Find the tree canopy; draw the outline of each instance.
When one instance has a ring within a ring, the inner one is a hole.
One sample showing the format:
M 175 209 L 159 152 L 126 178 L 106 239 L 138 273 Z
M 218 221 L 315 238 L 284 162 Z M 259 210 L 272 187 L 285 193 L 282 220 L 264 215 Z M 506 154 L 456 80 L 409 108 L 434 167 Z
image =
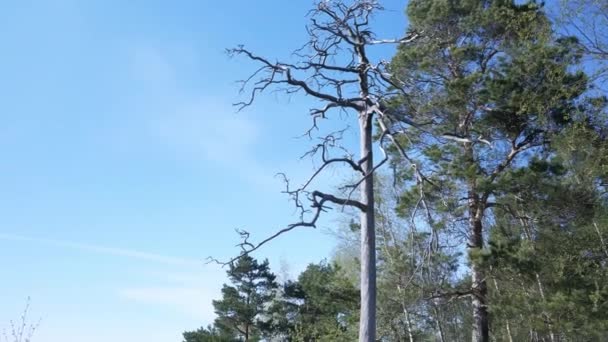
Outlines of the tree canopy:
M 579 12 L 564 12 L 563 21 L 556 21 L 541 1 L 487 0 L 409 0 L 406 9 L 409 25 L 391 60 L 374 64 L 367 55 L 368 46 L 390 42 L 377 39 L 371 30 L 373 13 L 382 9 L 377 1 L 350 1 L 319 1 L 312 13 L 330 16 L 327 22 L 312 21 L 310 55 L 299 50 L 302 64 L 274 63 L 243 48 L 232 51 L 257 61 L 266 75 L 254 88 L 248 106 L 267 86 L 287 85 L 287 92 L 302 91 L 328 104 L 312 111 L 315 127 L 331 108 L 340 108 L 357 112 L 362 146 L 360 160 L 353 160 L 351 155 L 332 157 L 343 132 L 327 136 L 309 155 L 320 155 L 323 165 L 303 187 L 286 189 L 304 216 L 312 212 L 314 220 L 298 222 L 277 234 L 302 226 L 313 226 L 328 203 L 352 207 L 362 215 L 336 230 L 343 239 L 332 261 L 309 265 L 296 279 L 277 285 L 267 263 L 258 264 L 249 254 L 271 239 L 254 246 L 245 233 L 244 252 L 228 275 L 234 286 L 224 286 L 223 299 L 213 302 L 219 317 L 213 326 L 185 335 L 186 342 L 216 339 L 302 341 L 353 341 L 359 328 L 359 340 L 404 341 L 598 341 L 608 339 L 608 119 L 601 75 L 604 42 L 590 37 L 603 37 L 607 27 L 581 26 Z M 361 193 L 360 201 L 306 189 L 323 167 L 333 163 L 345 164 L 363 177 L 353 184 L 335 184 L 343 193 Z M 344 66 L 333 64 L 344 51 L 337 47 L 344 43 L 350 56 Z M 243 278 L 243 269 L 257 269 L 255 277 Z M 384 158 L 374 165 L 371 153 L 377 150 Z M 301 196 L 309 196 L 312 210 L 306 210 Z M 592 1 L 602 14 L 606 6 Z

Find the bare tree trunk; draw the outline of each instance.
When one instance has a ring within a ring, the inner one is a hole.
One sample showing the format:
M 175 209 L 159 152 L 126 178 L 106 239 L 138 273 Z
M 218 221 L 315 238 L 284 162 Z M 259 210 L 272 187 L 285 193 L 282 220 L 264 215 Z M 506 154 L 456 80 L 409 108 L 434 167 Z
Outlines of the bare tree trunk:
M 400 278 L 397 283 L 397 288 L 400 302 L 403 313 L 403 317 L 405 324 L 406 332 L 409 342 L 414 342 L 413 329 L 409 311 L 407 307 L 407 302 L 405 298 L 405 292 L 401 282 Z M 384 255 L 386 255 L 388 262 L 392 265 L 397 264 L 391 252 L 388 247 L 389 243 L 387 239 L 385 234 L 383 234 L 384 240 L 383 244 L 384 250 Z M 394 231 L 391 227 L 387 228 L 382 225 L 375 227 L 378 229 L 382 229 L 384 233 L 388 232 L 392 241 L 396 244 L 397 240 Z M 387 213 L 382 214 L 388 217 Z
M 602 235 L 600 230 L 596 222 L 594 221 L 593 220 L 593 224 L 596 232 L 599 238 L 603 252 L 608 258 L 608 249 Z
M 539 273 L 535 272 L 535 275 L 539 292 L 540 295 L 543 302 L 544 303 L 546 303 L 546 299 L 543 286 Z M 555 340 L 555 336 L 552 328 L 551 327 L 550 321 L 551 319 L 549 315 L 546 311 L 543 311 L 543 315 L 545 316 L 546 323 L 547 329 L 548 327 L 550 340 L 552 342 L 556 341 Z
M 471 260 L 472 294 L 473 319 L 472 342 L 489 342 L 489 317 L 487 306 L 487 292 L 486 273 L 476 260 Z M 469 252 L 478 252 L 482 250 L 484 245 L 482 221 L 485 203 L 483 203 L 477 191 L 477 177 L 474 175 L 469 177 L 468 182 L 468 191 L 467 195 L 469 208 L 468 212 L 469 216 L 469 239 L 468 246 Z M 475 160 L 472 143 L 464 143 L 464 150 L 465 156 L 468 165 L 475 165 Z
M 359 335 L 359 342 L 375 342 L 376 330 L 376 262 L 374 198 L 373 160 L 372 147 L 372 115 L 367 113 L 361 113 L 359 118 L 360 126 L 360 153 L 363 161 L 362 167 L 364 171 L 365 177 L 361 185 L 361 202 L 366 206 L 367 210 L 363 211 L 360 216 L 361 230 L 361 287 L 360 285 L 361 305 Z
M 512 334 L 511 332 L 510 323 L 508 319 L 505 319 L 505 325 L 507 336 L 507 338 L 509 342 L 513 342 Z M 493 282 L 497 292 L 498 296 L 501 296 L 501 292 L 498 285 L 496 278 L 493 278 Z
M 407 331 L 408 337 L 410 342 L 414 342 L 414 338 L 412 332 L 412 327 L 410 318 L 409 313 L 405 305 L 403 305 L 403 309 L 406 322 Z
M 404 290 L 400 283 L 400 279 L 397 284 L 397 288 L 402 309 L 406 326 L 406 332 L 408 336 L 409 342 L 414 342 L 413 331 L 412 325 L 406 301 L 404 297 Z M 391 253 L 387 247 L 388 243 L 386 237 L 384 237 L 384 244 L 383 242 L 384 249 L 384 253 L 387 257 L 389 262 L 394 265 L 395 261 Z M 390 235 L 393 241 L 397 241 L 394 234 L 393 230 L 389 228 Z
M 513 342 L 512 334 L 510 326 L 510 323 L 507 319 L 506 324 L 506 328 L 508 340 L 509 342 Z
M 532 241 L 532 233 L 528 223 L 528 219 L 524 219 L 522 215 L 520 215 L 520 222 L 524 230 L 526 237 L 529 241 Z M 543 302 L 546 303 L 546 299 L 543 285 L 539 273 L 535 271 L 535 276 L 540 296 Z M 543 310 L 543 316 L 545 316 L 546 325 L 549 331 L 549 337 L 551 342 L 555 342 L 555 335 L 551 327 L 550 322 L 551 318 L 547 312 Z
M 443 328 L 441 324 L 441 321 L 437 307 L 434 302 L 432 304 L 433 312 L 435 317 L 436 327 L 437 331 L 439 335 L 439 341 L 441 342 L 445 342 L 445 334 L 443 330 Z
M 529 337 L 530 341 L 538 341 L 538 335 L 536 331 L 534 329 L 532 325 L 530 325 L 528 329 L 529 333 Z M 522 293 L 524 293 L 525 297 L 529 298 L 532 297 L 523 281 L 520 280 L 520 285 L 522 289 Z M 530 314 L 534 312 L 529 302 L 527 300 L 526 302 L 526 306 L 528 310 L 529 315 Z M 520 319 L 522 323 L 526 321 L 526 317 L 525 319 L 524 315 L 520 314 Z
M 489 342 L 489 320 L 487 306 L 487 287 L 484 270 L 473 260 L 471 267 L 473 294 L 472 298 L 473 314 L 473 325 L 472 342 Z M 482 224 L 481 220 L 475 217 L 476 215 L 470 219 L 470 224 L 471 234 L 469 240 L 469 250 L 481 250 L 483 246 Z

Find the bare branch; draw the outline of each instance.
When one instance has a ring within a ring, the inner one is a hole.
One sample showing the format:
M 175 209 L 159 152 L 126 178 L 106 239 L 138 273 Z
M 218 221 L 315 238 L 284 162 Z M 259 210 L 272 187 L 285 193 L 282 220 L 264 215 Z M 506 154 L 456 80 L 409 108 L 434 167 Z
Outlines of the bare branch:
M 529 133 L 517 144 L 517 138 L 511 142 L 511 149 L 503 161 L 499 164 L 496 167 L 489 176 L 489 182 L 492 183 L 513 161 L 520 153 L 534 146 L 533 141 L 539 134 L 543 132 L 542 130 L 534 130 Z M 481 203 L 485 205 L 487 202 L 492 192 L 492 188 L 490 188 L 484 192 L 481 197 Z
M 373 40 L 367 43 L 372 45 L 383 44 L 406 44 L 411 43 L 417 39 L 421 37 L 420 33 L 412 32 L 406 36 L 402 38 L 398 39 L 387 39 Z
M 486 139 L 485 139 L 481 136 L 474 138 L 474 140 L 468 137 L 463 137 L 455 134 L 449 133 L 445 133 L 441 135 L 441 138 L 445 138 L 444 139 L 456 141 L 462 143 L 472 143 L 479 142 L 483 143 L 487 145 L 491 148 L 493 148 L 492 143 Z
M 322 198 L 318 205 L 322 205 L 323 202 L 328 201 L 337 204 L 355 207 L 364 212 L 368 210 L 366 205 L 358 201 L 350 199 L 339 198 L 334 196 L 330 194 L 326 194 L 319 191 L 315 191 L 312 193 L 313 197 L 317 197 Z
M 358 201 L 354 200 L 339 198 L 330 194 L 326 194 L 319 191 L 313 191 L 311 195 L 312 204 L 311 207 L 315 209 L 314 213 L 311 219 L 307 221 L 303 220 L 299 222 L 291 224 L 259 242 L 254 244 L 249 241 L 250 233 L 243 230 L 237 230 L 242 240 L 237 246 L 241 248 L 241 254 L 226 261 L 221 261 L 212 257 L 207 258 L 208 262 L 213 262 L 224 266 L 229 265 L 246 255 L 248 255 L 254 252 L 266 244 L 286 233 L 300 227 L 307 227 L 316 228 L 316 225 L 321 213 L 327 209 L 325 205 L 326 202 L 330 202 L 336 204 L 356 207 L 357 208 L 362 211 L 368 210 L 367 206 Z
M 458 290 L 453 290 L 455 291 L 445 292 L 439 292 L 432 294 L 432 295 L 425 298 L 426 300 L 441 299 L 446 299 L 449 301 L 448 302 L 454 299 L 459 298 L 467 297 L 473 295 L 474 295 L 474 290 L 466 290 L 462 291 Z

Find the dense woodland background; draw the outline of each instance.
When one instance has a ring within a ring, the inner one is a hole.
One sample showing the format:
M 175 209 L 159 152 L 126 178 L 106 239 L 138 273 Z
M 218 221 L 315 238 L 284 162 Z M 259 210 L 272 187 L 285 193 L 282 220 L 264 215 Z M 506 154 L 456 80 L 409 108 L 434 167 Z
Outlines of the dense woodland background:
M 356 66 L 367 65 L 370 70 L 368 89 L 382 109 L 375 108 L 374 141 L 386 155 L 382 168 L 373 169 L 376 257 L 374 276 L 377 282 L 375 340 L 386 341 L 608 341 L 608 127 L 606 82 L 608 54 L 608 3 L 604 0 L 566 1 L 562 4 L 503 0 L 411 0 L 407 5 L 407 41 L 398 41 L 397 53 L 385 62 L 352 61 L 349 50 L 332 50 L 333 56 L 318 56 L 332 47 L 317 36 L 322 18 L 337 12 L 353 22 L 360 45 L 382 43 L 373 34 L 373 19 L 381 4 L 371 1 L 317 3 L 309 27 L 312 41 L 299 55 L 306 64 L 274 64 L 239 47 L 231 52 L 261 62 L 261 71 L 270 73 L 253 86 L 251 102 L 267 87 L 278 85 L 303 89 L 310 96 L 331 86 L 339 90 L 334 102 L 358 110 L 357 102 L 347 103 L 347 87 L 362 80 Z M 212 325 L 184 333 L 184 342 L 221 341 L 356 341 L 360 317 L 360 224 L 354 212 L 352 222 L 336 229 L 340 242 L 333 257 L 308 266 L 295 280 L 279 281 L 268 262 L 254 259 L 264 252 L 248 242 L 249 234 L 244 233 L 243 255 L 227 264 L 228 280 L 214 306 L 218 317 Z M 329 209 L 322 202 L 354 206 L 319 193 L 292 190 L 298 208 L 304 208 L 298 196 L 311 195 L 312 208 Z M 339 149 L 340 134 L 331 134 L 316 147 L 324 163 Z M 335 44 L 349 43 L 339 20 L 330 16 L 327 31 Z M 304 85 L 293 82 L 288 70 L 314 73 Z M 337 76 L 328 77 L 329 60 L 344 67 L 332 70 Z M 312 111 L 314 119 L 325 119 L 326 108 Z M 355 80 L 340 77 L 353 67 Z M 345 199 L 351 189 L 336 183 Z

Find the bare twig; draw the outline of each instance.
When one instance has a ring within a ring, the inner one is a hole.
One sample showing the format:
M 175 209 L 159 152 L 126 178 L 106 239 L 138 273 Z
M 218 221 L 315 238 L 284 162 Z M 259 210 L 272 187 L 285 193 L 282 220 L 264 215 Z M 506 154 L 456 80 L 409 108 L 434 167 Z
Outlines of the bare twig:
M 31 300 L 29 296 L 26 301 L 26 305 L 22 313 L 19 321 L 17 322 L 10 320 L 10 338 L 6 331 L 7 330 L 3 331 L 3 335 L 5 342 L 30 342 L 35 332 L 38 328 L 41 322 L 41 318 L 35 323 L 29 323 L 27 318 L 29 311 Z

